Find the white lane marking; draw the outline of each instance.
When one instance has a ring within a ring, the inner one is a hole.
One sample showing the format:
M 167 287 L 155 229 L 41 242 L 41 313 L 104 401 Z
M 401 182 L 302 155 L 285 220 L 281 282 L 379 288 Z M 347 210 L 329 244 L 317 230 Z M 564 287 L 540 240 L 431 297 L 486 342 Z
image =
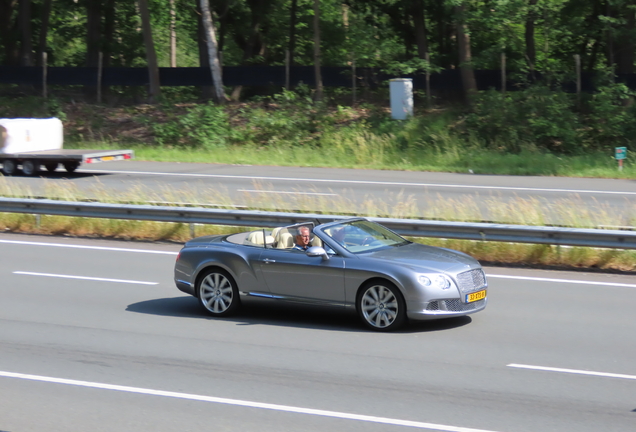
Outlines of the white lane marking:
M 239 189 L 236 191 L 240 192 L 259 193 L 282 194 L 305 195 L 328 196 L 336 196 L 339 194 L 327 193 L 314 193 L 306 192 L 284 191 L 273 191 L 257 190 Z
M 627 379 L 632 380 L 636 380 L 636 375 L 631 375 L 610 373 L 581 370 L 558 368 L 537 366 L 520 364 L 509 364 L 508 367 L 526 369 L 536 370 L 574 374 L 594 376 L 614 378 Z
M 153 282 L 149 282 L 129 280 L 114 279 L 91 277 L 78 276 L 70 275 L 64 275 L 56 274 L 42 273 L 19 271 L 13 271 L 14 274 L 22 275 L 37 276 L 58 278 L 77 279 L 82 280 L 101 281 L 119 283 L 137 284 L 148 285 L 156 285 L 159 283 Z
M 132 249 L 108 247 L 63 244 L 36 242 L 5 240 L 0 240 L 0 243 L 55 247 L 72 248 L 96 250 L 123 252 L 145 253 L 152 254 L 163 254 L 176 256 L 178 252 Z M 531 277 L 487 274 L 488 278 L 516 279 L 521 280 L 531 280 L 545 282 L 551 282 L 594 285 L 605 286 L 614 286 L 621 287 L 636 288 L 636 284 L 629 284 L 606 282 L 600 282 L 560 279 Z
M 493 186 L 465 185 L 400 182 L 385 181 L 324 179 L 275 177 L 255 176 L 227 175 L 211 174 L 181 173 L 142 172 L 136 171 L 89 170 L 85 171 L 90 172 L 120 174 L 153 175 L 158 176 L 173 176 L 196 177 L 217 178 L 278 181 L 325 183 L 360 184 L 365 185 L 373 185 L 396 186 L 455 188 L 499 190 L 524 191 L 551 192 L 602 194 L 632 195 L 636 195 L 636 192 L 620 191 L 584 190 L 539 188 Z
M 603 286 L 611 286 L 632 288 L 636 288 L 636 284 L 629 284 L 610 282 L 599 282 L 591 281 L 573 280 L 565 279 L 543 278 L 533 277 L 519 276 L 499 275 L 495 275 L 487 274 L 487 278 L 496 278 L 507 279 L 524 280 L 546 282 L 566 283 L 575 284 L 581 284 Z
M 133 249 L 109 247 L 91 246 L 82 245 L 62 244 L 53 243 L 35 242 L 22 241 L 8 240 L 0 240 L 0 243 L 40 246 L 60 247 L 67 248 L 71 248 L 84 249 L 108 251 L 123 252 L 145 253 L 152 254 L 156 254 L 177 255 L 179 252 L 164 251 Z
M 362 415 L 348 413 L 290 406 L 257 402 L 199 395 L 117 385 L 32 375 L 0 371 L 0 376 L 21 379 L 101 389 L 119 391 L 140 394 L 175 398 L 254 408 L 335 418 L 418 428 L 441 431 L 456 432 L 496 432 L 486 430 L 452 426 L 381 417 Z

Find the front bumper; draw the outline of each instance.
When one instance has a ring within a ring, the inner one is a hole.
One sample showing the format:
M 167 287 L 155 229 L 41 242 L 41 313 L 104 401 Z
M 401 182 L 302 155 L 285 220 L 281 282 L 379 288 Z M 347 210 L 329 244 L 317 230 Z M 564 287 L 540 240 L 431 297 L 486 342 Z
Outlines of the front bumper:
M 463 303 L 459 298 L 452 299 L 434 300 L 415 308 L 406 311 L 409 319 L 418 320 L 431 320 L 435 319 L 457 317 L 466 315 L 481 311 L 487 306 L 487 298 L 470 303 Z

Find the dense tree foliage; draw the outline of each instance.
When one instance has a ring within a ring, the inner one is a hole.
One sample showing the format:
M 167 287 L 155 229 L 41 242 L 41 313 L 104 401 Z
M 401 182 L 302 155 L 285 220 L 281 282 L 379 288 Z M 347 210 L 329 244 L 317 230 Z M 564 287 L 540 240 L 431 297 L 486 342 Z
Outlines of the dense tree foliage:
M 619 144 L 630 146 L 636 136 L 636 93 L 615 76 L 634 73 L 636 49 L 636 0 L 219 0 L 212 2 L 208 0 L 0 0 L 0 65 L 29 66 L 40 65 L 45 51 L 48 66 L 96 66 L 101 57 L 105 67 L 170 66 L 191 67 L 217 65 L 305 65 L 373 67 L 393 75 L 459 69 L 466 96 L 471 95 L 469 109 L 461 112 L 452 130 L 468 142 L 475 138 L 487 147 L 509 152 L 520 152 L 530 144 L 556 153 L 572 153 Z M 505 70 L 507 76 L 525 84 L 520 92 L 476 92 L 475 70 Z M 596 93 L 573 96 L 557 84 L 575 78 L 575 57 L 583 72 L 594 72 Z M 231 97 L 239 99 L 242 88 L 234 88 Z M 154 45 L 156 62 L 145 49 Z M 312 96 L 320 100 L 320 85 Z M 217 95 L 217 101 L 225 99 L 223 91 Z M 212 39 L 216 46 L 209 50 Z M 308 133 L 316 133 L 313 125 Z
M 340 0 L 218 0 L 210 4 L 218 34 L 219 49 L 225 65 L 251 64 L 282 65 L 289 50 L 293 64 L 310 65 L 314 64 L 314 3 L 320 4 L 321 58 L 324 65 L 345 65 L 355 59 L 357 65 L 384 67 L 430 56 L 432 66 L 440 68 L 461 67 L 462 31 L 468 36 L 471 66 L 476 69 L 499 69 L 501 53 L 505 52 L 510 70 L 561 73 L 573 70 L 573 54 L 580 54 L 584 70 L 596 70 L 612 66 L 618 73 L 633 73 L 636 47 L 636 0 Z M 52 66 L 96 65 L 98 52 L 103 51 L 105 66 L 140 66 L 146 63 L 138 2 L 118 0 L 0 0 L 0 65 L 35 65 L 45 50 Z M 160 66 L 170 66 L 170 35 L 172 11 L 175 21 L 177 66 L 198 66 L 202 61 L 200 50 L 202 36 L 198 0 L 149 0 L 153 32 Z

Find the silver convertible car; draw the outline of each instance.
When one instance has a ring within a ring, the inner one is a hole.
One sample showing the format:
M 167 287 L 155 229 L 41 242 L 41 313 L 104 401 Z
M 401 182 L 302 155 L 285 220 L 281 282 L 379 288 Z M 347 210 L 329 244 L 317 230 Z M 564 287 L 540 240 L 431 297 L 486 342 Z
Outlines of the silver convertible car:
M 199 237 L 188 241 L 180 251 L 174 270 L 175 283 L 179 290 L 196 297 L 203 308 L 214 317 L 228 316 L 240 308 L 241 296 L 255 296 L 269 299 L 321 305 L 337 305 L 354 309 L 366 326 L 374 330 L 387 331 L 397 329 L 409 319 L 424 320 L 462 316 L 483 310 L 487 302 L 487 281 L 479 262 L 466 254 L 457 251 L 414 243 L 405 239 L 381 225 L 362 218 L 356 218 L 324 223 L 319 221 L 302 223 L 284 227 L 225 235 Z M 303 235 L 308 238 L 303 246 Z

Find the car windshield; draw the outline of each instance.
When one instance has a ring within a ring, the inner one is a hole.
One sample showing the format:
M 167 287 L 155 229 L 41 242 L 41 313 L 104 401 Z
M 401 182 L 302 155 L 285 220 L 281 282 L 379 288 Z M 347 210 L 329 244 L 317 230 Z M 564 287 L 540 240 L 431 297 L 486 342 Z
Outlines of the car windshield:
M 352 222 L 333 225 L 323 230 L 329 237 L 352 253 L 360 253 L 369 252 L 388 247 L 402 246 L 410 242 L 380 225 L 373 222 L 362 220 L 352 221 Z

